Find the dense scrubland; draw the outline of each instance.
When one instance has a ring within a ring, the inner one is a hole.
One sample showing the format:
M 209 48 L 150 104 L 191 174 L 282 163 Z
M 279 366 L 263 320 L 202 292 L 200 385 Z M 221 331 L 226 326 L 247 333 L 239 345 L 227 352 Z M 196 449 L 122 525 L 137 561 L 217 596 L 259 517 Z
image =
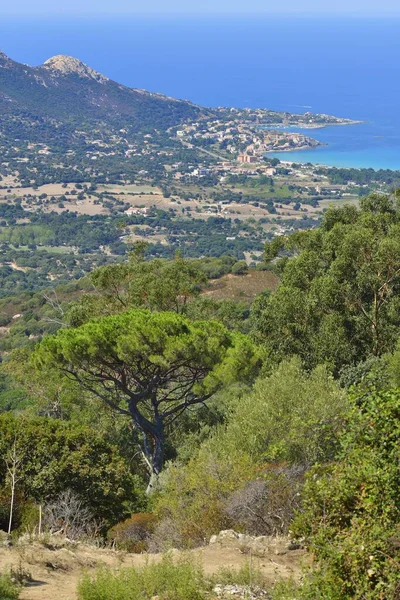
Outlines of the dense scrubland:
M 82 288 L 71 303 L 64 303 L 47 334 L 3 354 L 2 373 L 5 389 L 0 417 L 0 529 L 10 533 L 7 543 L 15 544 L 27 531 L 33 539 L 56 533 L 73 541 L 84 540 L 134 553 L 163 553 L 172 548 L 187 550 L 204 545 L 221 530 L 231 529 L 249 536 L 287 536 L 310 553 L 302 578 L 278 582 L 264 593 L 275 600 L 395 600 L 399 598 L 400 496 L 400 193 L 371 195 L 356 206 L 327 209 L 319 228 L 276 238 L 265 246 L 264 262 L 279 278 L 278 288 L 260 293 L 252 302 L 216 299 L 206 292 L 211 271 L 236 261 L 222 258 L 217 262 L 181 258 L 146 260 L 139 244 L 126 262 L 100 267 L 90 275 L 91 289 Z M 113 571 L 105 569 L 82 578 L 78 591 L 80 600 L 153 598 L 200 599 L 215 595 L 214 581 L 191 559 L 172 560 L 167 554 L 159 563 Z M 221 582 L 263 587 L 263 580 L 245 572 L 221 575 Z M 19 592 L 6 573 L 0 580 L 0 597 L 15 599 Z

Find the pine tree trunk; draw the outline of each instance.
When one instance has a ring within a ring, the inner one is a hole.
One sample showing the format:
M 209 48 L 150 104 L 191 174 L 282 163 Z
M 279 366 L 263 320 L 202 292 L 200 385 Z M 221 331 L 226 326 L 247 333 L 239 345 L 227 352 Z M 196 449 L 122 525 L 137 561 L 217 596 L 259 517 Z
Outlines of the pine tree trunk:
M 150 444 L 147 437 L 146 446 L 148 450 L 151 448 L 148 459 L 148 463 L 150 467 L 150 477 L 147 489 L 145 494 L 150 495 L 157 487 L 158 479 L 164 464 L 164 430 L 162 421 L 160 420 L 157 424 L 154 431 L 152 432 Z

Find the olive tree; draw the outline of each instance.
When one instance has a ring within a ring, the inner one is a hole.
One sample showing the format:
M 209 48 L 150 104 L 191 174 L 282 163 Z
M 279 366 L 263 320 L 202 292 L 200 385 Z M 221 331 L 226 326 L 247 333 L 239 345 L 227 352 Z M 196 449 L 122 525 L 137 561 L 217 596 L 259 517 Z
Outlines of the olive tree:
M 13 504 L 22 497 L 33 500 L 39 506 L 55 502 L 59 495 L 68 489 L 78 496 L 97 518 L 108 524 L 113 524 L 137 506 L 137 495 L 135 487 L 135 480 L 131 474 L 128 463 L 120 454 L 117 448 L 106 440 L 102 434 L 88 427 L 57 419 L 20 417 L 8 412 L 0 415 L 0 488 L 9 487 Z M 17 523 L 19 518 L 13 519 L 13 528 Z

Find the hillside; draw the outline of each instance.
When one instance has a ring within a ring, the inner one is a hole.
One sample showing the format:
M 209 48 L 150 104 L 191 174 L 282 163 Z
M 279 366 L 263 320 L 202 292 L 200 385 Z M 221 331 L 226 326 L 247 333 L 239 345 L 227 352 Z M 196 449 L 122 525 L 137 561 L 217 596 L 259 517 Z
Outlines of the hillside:
M 164 96 L 126 87 L 117 83 L 98 73 L 77 59 L 62 55 L 51 58 L 39 67 L 32 67 L 15 62 L 0 52 L 0 105 L 2 118 L 0 122 L 3 126 L 5 116 L 21 120 L 21 136 L 25 130 L 29 139 L 32 132 L 28 122 L 36 124 L 40 129 L 44 124 L 57 129 L 77 124 L 84 131 L 89 124 L 93 125 L 115 127 L 128 127 L 138 131 L 147 128 L 166 128 L 178 124 L 184 120 L 197 117 L 202 112 L 200 108 L 188 102 L 176 100 Z
M 400 591 L 398 575 L 400 498 L 400 316 L 400 191 L 387 196 L 373 194 L 358 204 L 327 209 L 318 228 L 287 236 L 277 236 L 265 246 L 264 261 L 277 275 L 251 268 L 229 256 L 191 261 L 177 254 L 174 260 L 146 260 L 146 247 L 136 246 L 128 261 L 104 265 L 84 280 L 60 287 L 53 294 L 27 293 L 16 301 L 1 300 L 0 437 L 0 596 L 1 600 L 50 600 L 55 594 L 73 600 L 82 568 L 88 571 L 78 589 L 77 600 L 226 600 L 235 596 L 239 600 L 398 600 Z M 246 593 L 221 594 L 221 586 L 255 586 L 261 594 Z M 173 556 L 152 565 L 153 555 L 173 549 Z M 222 564 L 241 570 L 241 574 L 215 573 Z M 179 558 L 185 556 L 201 561 L 205 572 Z M 20 595 L 13 582 L 23 580 L 30 584 Z M 148 567 L 126 571 L 123 567 L 144 564 L 148 556 Z M 86 550 L 83 544 L 89 541 L 104 550 Z M 55 534 L 68 539 L 66 546 L 54 541 Z M 302 563 L 312 568 L 298 573 Z

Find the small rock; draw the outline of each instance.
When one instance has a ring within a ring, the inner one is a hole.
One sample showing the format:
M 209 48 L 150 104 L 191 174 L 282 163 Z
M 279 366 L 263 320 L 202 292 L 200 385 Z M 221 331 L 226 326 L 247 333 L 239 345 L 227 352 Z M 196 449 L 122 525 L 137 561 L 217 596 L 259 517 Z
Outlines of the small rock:
M 233 530 L 222 530 L 218 535 L 218 536 L 221 540 L 226 539 L 237 539 L 239 538 L 239 534 Z
M 217 543 L 218 541 L 218 537 L 217 535 L 213 535 L 210 539 L 209 544 L 212 545 Z
M 233 598 L 239 600 L 268 600 L 270 597 L 268 593 L 264 590 L 255 586 L 254 587 L 234 585 L 224 585 L 218 584 L 214 587 L 213 591 L 218 598 L 225 599 L 229 600 Z
M 217 535 L 213 535 L 210 539 L 209 545 L 210 544 L 212 545 L 217 543 L 222 544 L 229 542 L 236 541 L 239 539 L 241 534 L 239 534 L 233 530 L 223 530 Z
M 300 543 L 294 542 L 290 542 L 287 548 L 289 551 L 293 551 L 298 550 L 303 548 L 302 544 Z

